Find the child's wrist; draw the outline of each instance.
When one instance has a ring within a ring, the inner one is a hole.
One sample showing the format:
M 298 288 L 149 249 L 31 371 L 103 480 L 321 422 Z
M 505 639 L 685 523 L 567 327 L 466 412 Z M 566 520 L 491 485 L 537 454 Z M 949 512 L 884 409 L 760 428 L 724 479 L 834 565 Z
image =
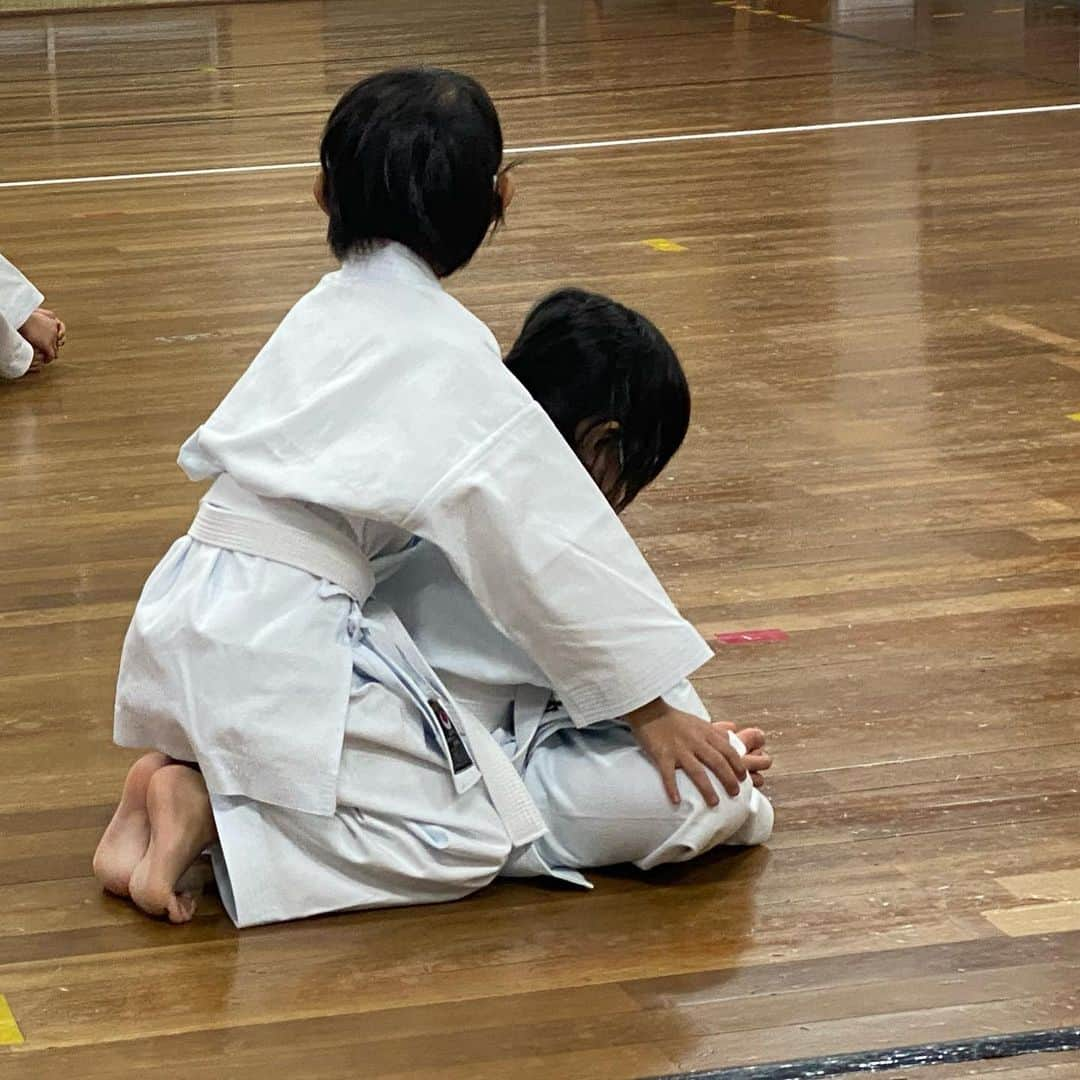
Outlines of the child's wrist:
M 658 698 L 628 713 L 625 718 L 627 723 L 635 729 L 663 715 L 669 708 L 663 698 Z

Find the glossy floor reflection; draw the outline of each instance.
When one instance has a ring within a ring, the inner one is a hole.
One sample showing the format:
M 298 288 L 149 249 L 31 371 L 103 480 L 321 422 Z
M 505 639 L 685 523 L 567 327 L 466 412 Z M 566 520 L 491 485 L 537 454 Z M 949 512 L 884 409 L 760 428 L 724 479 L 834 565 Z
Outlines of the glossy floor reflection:
M 692 436 L 669 472 L 631 513 L 630 525 L 680 604 L 705 632 L 782 627 L 787 643 L 724 647 L 699 684 L 715 715 L 763 723 L 776 747 L 777 833 L 768 850 L 722 855 L 658 874 L 603 873 L 592 895 L 510 882 L 459 905 L 341 917 L 236 934 L 214 902 L 185 930 L 152 924 L 96 890 L 88 860 L 129 758 L 109 744 L 111 697 L 121 635 L 147 570 L 190 518 L 196 495 L 173 464 L 177 445 L 221 397 L 290 304 L 328 265 L 307 169 L 0 189 L 4 252 L 41 284 L 70 326 L 65 358 L 44 377 L 0 388 L 0 980 L 27 1043 L 0 1051 L 0 1077 L 123 1076 L 162 1067 L 202 1078 L 283 1076 L 626 1077 L 1074 1024 L 1080 958 L 1078 802 L 1080 466 L 1080 311 L 1075 247 L 1080 208 L 1080 112 L 1050 113 L 522 155 L 511 221 L 452 287 L 508 343 L 536 297 L 568 280 L 609 292 L 650 312 L 679 348 L 696 394 Z M 0 19 L 0 182 L 310 161 L 329 104 L 357 75 L 402 62 L 463 66 L 491 86 L 513 146 L 1053 105 L 1079 101 L 1077 5 L 937 0 L 932 4 L 711 3 L 706 0 L 384 4 L 337 0 Z M 683 250 L 655 251 L 648 238 L 670 238 Z

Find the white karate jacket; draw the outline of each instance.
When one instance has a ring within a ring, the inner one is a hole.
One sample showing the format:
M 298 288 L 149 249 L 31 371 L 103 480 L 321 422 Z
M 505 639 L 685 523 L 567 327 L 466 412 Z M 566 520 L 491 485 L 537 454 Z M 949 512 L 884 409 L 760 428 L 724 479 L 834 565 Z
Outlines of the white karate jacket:
M 427 265 L 401 245 L 389 244 L 328 274 L 290 312 L 214 413 L 182 447 L 179 463 L 193 480 L 225 475 L 259 499 L 258 517 L 279 508 L 328 516 L 356 536 L 359 558 L 385 555 L 418 534 L 439 546 L 490 620 L 535 662 L 580 726 L 619 716 L 659 696 L 713 656 L 702 637 L 680 616 L 605 499 L 550 420 L 504 366 L 491 332 L 445 292 Z M 329 813 L 344 719 L 319 721 L 319 710 L 348 696 L 347 659 L 331 654 L 340 639 L 341 612 L 316 610 L 322 595 L 289 567 L 235 554 L 231 565 L 180 544 L 150 578 L 129 632 L 118 690 L 116 737 L 124 745 L 155 745 L 171 754 L 176 741 L 156 739 L 138 715 L 164 715 L 184 727 L 183 702 L 193 701 L 204 720 L 220 711 L 222 732 L 201 733 L 199 758 L 213 790 Z M 167 651 L 192 652 L 172 664 L 182 675 L 162 681 L 159 664 Z M 219 783 L 211 762 L 219 750 L 235 763 Z M 267 709 L 272 685 L 282 705 Z

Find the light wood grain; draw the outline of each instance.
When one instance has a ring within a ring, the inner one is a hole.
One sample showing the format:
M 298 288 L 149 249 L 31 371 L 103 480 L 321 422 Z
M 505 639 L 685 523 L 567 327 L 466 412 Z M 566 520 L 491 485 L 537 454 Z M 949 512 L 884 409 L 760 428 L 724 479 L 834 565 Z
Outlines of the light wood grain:
M 1028 905 L 1022 907 L 987 911 L 986 918 L 1000 930 L 1014 937 L 1069 931 L 1080 929 L 1080 900 L 1068 900 L 1048 904 Z

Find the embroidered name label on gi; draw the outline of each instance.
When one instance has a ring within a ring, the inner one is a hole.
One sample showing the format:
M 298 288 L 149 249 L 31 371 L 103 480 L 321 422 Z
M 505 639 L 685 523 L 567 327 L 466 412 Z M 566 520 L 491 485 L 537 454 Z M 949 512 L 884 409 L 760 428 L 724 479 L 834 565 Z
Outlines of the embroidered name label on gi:
M 452 765 L 455 774 L 471 767 L 473 763 L 468 751 L 449 716 L 439 702 L 433 698 L 428 702 L 442 730 L 446 742 Z

